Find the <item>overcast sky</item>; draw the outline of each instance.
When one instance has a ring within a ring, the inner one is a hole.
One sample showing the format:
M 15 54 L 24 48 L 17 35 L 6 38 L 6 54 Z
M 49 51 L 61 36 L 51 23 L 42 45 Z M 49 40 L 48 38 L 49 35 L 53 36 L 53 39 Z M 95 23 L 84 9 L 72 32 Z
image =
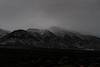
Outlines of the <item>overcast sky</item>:
M 47 28 L 51 26 L 59 26 L 65 28 L 69 30 L 73 30 L 84 33 L 87 33 L 100 36 L 100 0 L 0 0 L 0 27 L 4 29 L 10 30 L 21 29 L 19 28 L 26 29 L 30 27 Z

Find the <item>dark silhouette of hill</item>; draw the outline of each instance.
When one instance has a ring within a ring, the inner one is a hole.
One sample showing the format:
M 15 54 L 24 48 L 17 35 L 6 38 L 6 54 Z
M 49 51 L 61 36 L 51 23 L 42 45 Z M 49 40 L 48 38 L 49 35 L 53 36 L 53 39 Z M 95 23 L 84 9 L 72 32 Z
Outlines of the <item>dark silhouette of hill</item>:
M 27 47 L 27 48 L 32 46 L 32 44 L 33 46 L 36 41 L 36 44 L 38 40 L 39 42 L 39 38 L 35 36 L 24 30 L 18 30 L 14 31 L 6 35 L 0 39 L 0 41 L 2 46 L 13 47 L 18 47 L 16 46 L 20 47 L 24 47 L 23 48 Z
M 51 28 L 56 30 L 49 30 L 51 29 L 47 30 L 34 29 L 22 30 L 16 30 L 4 36 L 0 39 L 0 45 L 6 47 L 13 47 L 18 48 L 16 47 L 21 48 L 19 47 L 24 48 L 55 48 L 64 49 L 71 48 L 75 49 L 73 48 L 82 49 L 99 49 L 100 47 L 100 38 L 96 37 L 97 36 L 85 35 L 78 33 L 68 31 L 55 27 L 57 28 L 53 27 L 55 28 Z

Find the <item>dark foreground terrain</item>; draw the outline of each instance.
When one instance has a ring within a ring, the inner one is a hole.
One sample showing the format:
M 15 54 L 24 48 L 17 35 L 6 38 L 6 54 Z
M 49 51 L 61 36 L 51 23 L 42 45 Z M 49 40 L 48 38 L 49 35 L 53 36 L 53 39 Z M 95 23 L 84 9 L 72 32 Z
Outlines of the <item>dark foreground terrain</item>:
M 35 49 L 18 49 L 4 48 L 0 48 L 0 67 L 66 67 L 68 65 L 74 65 L 72 66 L 68 66 L 71 67 L 78 67 L 80 65 L 91 65 L 100 63 L 100 51 L 94 51 L 80 50 L 68 49 L 64 50 L 54 49 L 42 49 L 44 48 L 40 49 L 42 48 L 37 49 L 33 48 Z

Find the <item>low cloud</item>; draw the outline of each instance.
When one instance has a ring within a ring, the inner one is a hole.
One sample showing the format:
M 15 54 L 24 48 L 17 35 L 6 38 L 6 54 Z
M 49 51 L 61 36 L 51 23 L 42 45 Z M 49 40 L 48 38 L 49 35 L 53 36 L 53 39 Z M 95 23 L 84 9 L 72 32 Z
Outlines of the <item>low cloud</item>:
M 53 26 L 58 26 L 62 27 L 66 29 L 73 30 L 83 33 L 91 34 L 95 35 L 100 36 L 100 32 L 99 34 L 100 28 L 99 30 L 100 26 L 100 1 L 98 0 L 0 0 L 0 24 L 1 28 L 2 28 L 10 30 L 20 29 L 21 28 L 26 29 L 30 27 L 45 28 L 47 28 Z

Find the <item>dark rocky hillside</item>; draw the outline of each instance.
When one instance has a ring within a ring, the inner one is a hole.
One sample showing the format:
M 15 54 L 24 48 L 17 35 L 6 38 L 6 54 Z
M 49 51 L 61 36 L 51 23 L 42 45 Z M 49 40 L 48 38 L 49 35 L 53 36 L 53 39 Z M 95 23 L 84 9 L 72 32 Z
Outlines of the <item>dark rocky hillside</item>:
M 64 49 L 71 48 L 75 49 L 73 48 L 82 49 L 89 49 L 87 50 L 94 49 L 99 49 L 100 47 L 100 38 L 96 37 L 97 36 L 83 35 L 79 33 L 76 33 L 68 31 L 62 30 L 60 28 L 60 31 L 56 29 L 52 31 L 53 30 L 45 30 L 35 29 L 21 30 L 17 30 L 10 33 L 4 36 L 0 39 L 0 43 L 2 47 L 7 47 L 5 46 L 9 47 L 13 47 L 24 48 L 53 48 Z M 53 27 L 52 29 L 54 29 Z

